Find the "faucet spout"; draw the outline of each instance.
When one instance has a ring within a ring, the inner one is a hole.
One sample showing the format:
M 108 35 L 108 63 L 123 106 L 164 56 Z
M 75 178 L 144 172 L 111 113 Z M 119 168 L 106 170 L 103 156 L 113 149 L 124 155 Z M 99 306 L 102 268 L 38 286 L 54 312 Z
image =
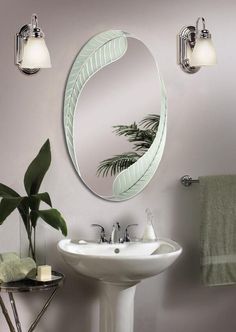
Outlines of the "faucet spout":
M 113 224 L 112 232 L 111 235 L 110 239 L 110 243 L 114 244 L 115 243 L 120 243 L 120 230 L 121 228 L 119 222 L 117 222 Z

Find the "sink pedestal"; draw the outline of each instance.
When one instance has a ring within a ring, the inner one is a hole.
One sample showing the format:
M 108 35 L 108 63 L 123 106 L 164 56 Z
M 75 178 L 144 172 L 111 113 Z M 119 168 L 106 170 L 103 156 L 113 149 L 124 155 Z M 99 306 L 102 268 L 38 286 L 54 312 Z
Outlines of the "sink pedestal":
M 101 282 L 100 308 L 100 332 L 133 332 L 134 310 L 134 297 L 137 283 L 115 283 Z

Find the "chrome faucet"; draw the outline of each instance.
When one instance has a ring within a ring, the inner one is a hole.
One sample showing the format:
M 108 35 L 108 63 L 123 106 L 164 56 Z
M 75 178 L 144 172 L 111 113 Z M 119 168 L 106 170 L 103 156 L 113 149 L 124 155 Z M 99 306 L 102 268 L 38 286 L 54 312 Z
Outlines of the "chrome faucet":
M 100 228 L 100 236 L 98 242 L 101 243 L 106 243 L 108 242 L 112 244 L 119 243 L 123 243 L 132 241 L 130 235 L 128 231 L 129 227 L 133 226 L 137 226 L 139 224 L 129 224 L 125 229 L 123 237 L 121 235 L 121 227 L 119 223 L 120 222 L 117 222 L 113 224 L 111 235 L 109 241 L 107 240 L 105 231 L 104 227 L 98 224 L 92 224 L 91 226 Z
M 112 231 L 110 238 L 110 241 L 108 242 L 113 243 L 120 243 L 121 241 L 120 230 L 121 228 L 119 223 L 117 222 L 113 224 Z

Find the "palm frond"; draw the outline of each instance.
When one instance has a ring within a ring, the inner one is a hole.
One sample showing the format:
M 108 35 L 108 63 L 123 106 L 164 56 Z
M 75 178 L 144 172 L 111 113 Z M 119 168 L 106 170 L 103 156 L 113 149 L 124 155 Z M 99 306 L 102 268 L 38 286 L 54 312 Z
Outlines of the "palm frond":
M 113 126 L 114 129 L 115 127 L 114 134 L 115 132 L 118 136 L 122 136 L 128 137 L 128 141 L 131 142 L 144 142 L 142 141 L 148 142 L 152 142 L 155 137 L 155 133 L 153 130 L 149 129 L 141 130 L 143 129 L 138 128 L 137 124 L 134 122 L 133 124 L 129 125 L 121 125 Z
M 139 130 L 138 126 L 137 125 L 135 121 L 133 124 L 129 125 L 117 125 L 112 127 L 115 128 L 114 133 L 119 136 L 135 136 Z
M 111 176 L 115 175 L 130 166 L 134 163 L 149 149 L 152 144 L 154 140 L 159 126 L 160 116 L 156 114 L 150 114 L 141 120 L 137 126 L 136 121 L 130 125 L 119 125 L 113 126 L 115 135 L 122 136 L 126 136 L 129 142 L 134 143 L 133 148 L 136 152 L 129 152 L 116 155 L 114 157 L 106 159 L 100 162 L 97 171 L 97 176 L 107 176 L 110 174 Z M 141 129 L 140 126 L 143 126 L 144 129 Z M 138 155 L 137 150 L 139 153 Z
M 106 159 L 101 162 L 100 162 L 99 166 L 97 170 L 97 176 L 108 176 L 110 172 L 111 176 L 115 175 L 123 170 L 127 168 L 137 161 L 141 156 L 141 155 L 135 152 L 126 152 L 128 153 L 123 153 L 119 155 L 115 155 L 114 157 Z
M 144 142 L 139 142 L 134 144 L 134 147 L 133 147 L 135 151 L 139 151 L 146 152 L 150 147 L 152 143 L 152 141 L 148 142 L 142 141 Z
M 139 124 L 140 125 L 144 126 L 144 128 L 147 128 L 152 130 L 156 132 L 157 132 L 160 120 L 160 115 L 156 114 L 149 114 L 140 121 Z

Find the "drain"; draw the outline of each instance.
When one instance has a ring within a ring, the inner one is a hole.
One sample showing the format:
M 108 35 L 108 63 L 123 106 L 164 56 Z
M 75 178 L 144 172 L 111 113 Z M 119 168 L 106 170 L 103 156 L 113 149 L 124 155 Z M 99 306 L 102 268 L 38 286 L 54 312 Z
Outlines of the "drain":
M 116 248 L 114 251 L 114 253 L 118 254 L 119 252 L 120 254 L 120 249 Z

